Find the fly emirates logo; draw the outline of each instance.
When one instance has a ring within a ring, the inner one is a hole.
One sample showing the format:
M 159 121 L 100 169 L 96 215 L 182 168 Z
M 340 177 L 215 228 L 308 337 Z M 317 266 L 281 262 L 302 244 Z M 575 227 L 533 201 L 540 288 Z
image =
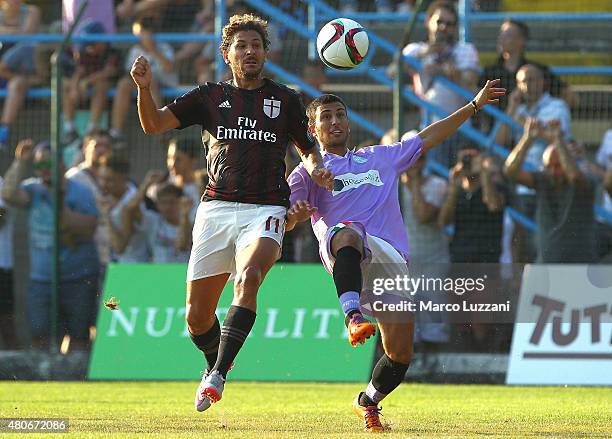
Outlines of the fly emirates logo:
M 276 142 L 277 138 L 276 134 L 268 131 L 260 130 L 256 130 L 257 120 L 244 117 L 238 117 L 238 128 L 227 128 L 221 125 L 217 126 L 216 139 L 219 140 L 252 140 L 270 142 Z
M 341 193 L 361 186 L 365 184 L 369 184 L 375 186 L 381 186 L 384 184 L 381 179 L 378 170 L 371 170 L 367 172 L 358 174 L 348 173 L 336 176 L 334 180 L 332 195 L 335 196 Z

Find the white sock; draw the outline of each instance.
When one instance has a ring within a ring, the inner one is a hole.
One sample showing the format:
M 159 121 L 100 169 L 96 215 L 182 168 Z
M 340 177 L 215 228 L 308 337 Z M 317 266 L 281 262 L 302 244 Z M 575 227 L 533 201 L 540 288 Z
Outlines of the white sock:
M 366 396 L 367 396 L 374 402 L 378 405 L 378 403 L 384 399 L 387 395 L 380 392 L 375 388 L 371 381 L 370 381 L 365 391 Z

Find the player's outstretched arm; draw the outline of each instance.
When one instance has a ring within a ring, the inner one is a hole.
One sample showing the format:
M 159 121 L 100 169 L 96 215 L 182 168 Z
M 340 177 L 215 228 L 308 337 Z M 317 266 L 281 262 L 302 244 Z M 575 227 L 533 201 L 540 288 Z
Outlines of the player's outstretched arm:
M 331 191 L 333 187 L 334 176 L 333 173 L 324 167 L 322 157 L 318 148 L 314 147 L 306 151 L 296 148 L 301 158 L 305 168 L 311 177 L 312 180 L 318 185 Z
M 423 142 L 423 147 L 425 151 L 439 144 L 455 132 L 470 117 L 481 109 L 487 104 L 496 103 L 499 101 L 499 97 L 505 95 L 506 89 L 495 87 L 501 80 L 496 79 L 489 80 L 472 101 L 445 118 L 429 125 L 418 134 Z
M 180 123 L 171 111 L 166 107 L 158 109 L 151 94 L 150 88 L 152 76 L 151 69 L 147 59 L 143 56 L 139 56 L 134 62 L 130 72 L 132 78 L 137 86 L 138 90 L 137 104 L 139 117 L 143 131 L 147 134 L 156 134 L 163 133 L 171 129 L 179 127 Z
M 290 231 L 294 228 L 297 223 L 302 222 L 307 220 L 317 211 L 317 207 L 311 207 L 307 201 L 302 200 L 298 200 L 287 210 L 287 220 L 285 228 L 285 231 Z

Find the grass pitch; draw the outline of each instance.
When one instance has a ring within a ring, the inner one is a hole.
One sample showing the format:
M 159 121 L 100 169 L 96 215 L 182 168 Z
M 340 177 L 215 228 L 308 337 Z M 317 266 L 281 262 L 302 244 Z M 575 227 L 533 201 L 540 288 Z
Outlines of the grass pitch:
M 152 436 L 173 438 L 184 437 L 211 438 L 348 438 L 371 437 L 362 431 L 362 422 L 352 413 L 351 402 L 364 386 L 359 384 L 283 383 L 242 383 L 229 381 L 221 401 L 203 414 L 195 412 L 192 404 L 197 382 L 99 382 L 77 383 L 55 382 L 0 382 L 0 418 L 68 418 L 70 423 L 69 437 L 127 437 L 138 438 Z M 570 437 L 612 437 L 612 388 L 514 387 L 479 385 L 426 385 L 404 384 L 382 403 L 385 423 L 390 424 L 391 430 L 385 437 Z M 0 433 L 0 437 L 24 437 L 24 435 Z

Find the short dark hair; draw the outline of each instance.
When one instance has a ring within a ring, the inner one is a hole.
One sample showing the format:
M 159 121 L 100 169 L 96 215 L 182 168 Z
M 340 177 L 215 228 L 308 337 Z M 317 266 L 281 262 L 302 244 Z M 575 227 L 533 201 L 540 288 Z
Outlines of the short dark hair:
M 177 151 L 181 151 L 193 159 L 198 157 L 200 150 L 202 146 L 201 140 L 197 140 L 192 138 L 178 137 L 173 137 L 168 142 L 168 147 L 174 145 Z
M 156 194 L 156 198 L 159 200 L 160 197 L 169 195 L 179 198 L 183 196 L 183 190 L 179 187 L 171 183 L 162 183 L 158 188 Z
M 220 49 L 222 53 L 227 53 L 233 41 L 233 38 L 235 34 L 241 31 L 252 30 L 257 32 L 260 34 L 263 44 L 264 49 L 268 50 L 270 43 L 268 32 L 268 25 L 267 21 L 253 14 L 243 14 L 241 15 L 235 15 L 231 16 L 228 24 L 223 27 Z
M 306 111 L 308 118 L 309 124 L 313 125 L 316 121 L 316 109 L 322 105 L 338 102 L 341 103 L 347 111 L 347 107 L 345 103 L 341 98 L 336 95 L 332 94 L 323 94 L 312 101 L 308 106 Z
M 529 28 L 526 23 L 525 23 L 521 21 L 509 18 L 507 20 L 506 18 L 502 24 L 502 26 L 505 24 L 510 24 L 517 27 L 517 28 L 524 39 L 527 40 L 529 39 L 529 35 L 530 33 Z
M 453 3 L 447 0 L 436 0 L 430 4 L 426 11 L 426 22 L 434 14 L 437 9 L 443 9 L 449 12 L 454 15 L 456 21 L 458 21 L 458 14 Z
M 100 158 L 100 165 L 108 168 L 115 173 L 127 176 L 130 171 L 130 165 L 129 160 L 125 157 L 119 154 L 111 153 Z

